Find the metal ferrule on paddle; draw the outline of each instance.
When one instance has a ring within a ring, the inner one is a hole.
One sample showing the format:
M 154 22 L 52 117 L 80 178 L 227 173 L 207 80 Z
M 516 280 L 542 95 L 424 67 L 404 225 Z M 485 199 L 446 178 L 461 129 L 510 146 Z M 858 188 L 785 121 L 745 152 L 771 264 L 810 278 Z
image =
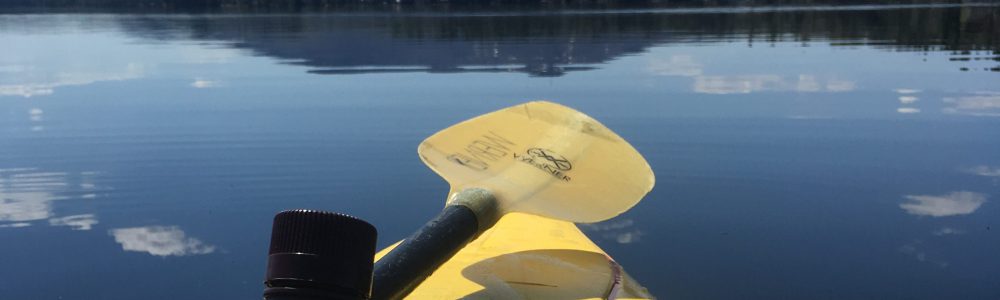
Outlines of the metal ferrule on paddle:
M 499 218 L 498 203 L 493 194 L 487 190 L 478 188 L 469 188 L 455 194 L 440 214 L 422 227 L 375 263 L 374 271 L 372 299 L 400 299 L 406 296 L 440 266 L 483 232 L 493 226 Z

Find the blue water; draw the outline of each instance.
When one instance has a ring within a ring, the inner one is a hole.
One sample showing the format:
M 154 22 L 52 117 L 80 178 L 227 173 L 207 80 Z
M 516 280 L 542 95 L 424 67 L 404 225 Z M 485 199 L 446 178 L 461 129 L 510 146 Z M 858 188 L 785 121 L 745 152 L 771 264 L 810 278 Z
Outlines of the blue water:
M 545 98 L 589 113 L 632 143 L 647 158 L 657 177 L 657 187 L 632 210 L 609 221 L 580 227 L 659 298 L 1000 299 L 1000 80 L 1000 9 L 996 6 L 886 7 L 701 11 L 696 10 L 550 13 L 417 13 L 210 15 L 92 14 L 0 14 L 0 299 L 231 299 L 260 297 L 271 217 L 282 209 L 311 208 L 344 212 L 366 219 L 379 228 L 379 248 L 403 238 L 440 210 L 449 187 L 419 161 L 414 149 L 423 138 L 464 119 L 526 101 Z

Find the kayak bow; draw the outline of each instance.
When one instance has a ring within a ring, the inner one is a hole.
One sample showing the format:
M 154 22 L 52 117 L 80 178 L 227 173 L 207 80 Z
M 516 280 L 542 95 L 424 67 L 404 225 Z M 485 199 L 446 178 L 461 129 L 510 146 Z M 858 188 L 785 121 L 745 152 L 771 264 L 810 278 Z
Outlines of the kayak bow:
M 457 299 L 461 298 L 482 299 L 649 299 L 654 298 L 648 291 L 623 271 L 621 266 L 590 240 L 573 223 L 520 213 L 512 213 L 505 216 L 492 228 L 473 241 L 442 265 L 408 295 L 406 299 Z M 395 247 L 398 243 L 376 253 L 376 261 Z

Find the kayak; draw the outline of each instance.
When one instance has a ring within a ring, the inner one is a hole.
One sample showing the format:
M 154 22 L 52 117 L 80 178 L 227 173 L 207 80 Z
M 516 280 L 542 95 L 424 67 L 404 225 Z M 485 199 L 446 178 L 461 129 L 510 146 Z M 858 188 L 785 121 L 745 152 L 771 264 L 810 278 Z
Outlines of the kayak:
M 457 299 L 461 298 L 482 299 L 650 299 L 654 298 L 647 290 L 623 271 L 622 267 L 594 243 L 573 223 L 522 213 L 509 213 L 501 218 L 494 227 L 486 231 L 443 264 L 409 294 L 406 299 Z M 400 243 L 396 243 L 378 252 L 375 257 L 376 262 Z

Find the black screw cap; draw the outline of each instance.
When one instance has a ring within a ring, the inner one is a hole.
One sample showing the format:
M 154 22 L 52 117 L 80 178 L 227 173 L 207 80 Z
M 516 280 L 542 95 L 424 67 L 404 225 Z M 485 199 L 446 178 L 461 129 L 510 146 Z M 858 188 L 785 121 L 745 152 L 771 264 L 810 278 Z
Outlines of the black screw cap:
M 291 210 L 278 213 L 274 219 L 265 283 L 266 287 L 264 294 L 265 299 L 369 299 L 371 295 L 373 265 L 377 233 L 375 227 L 361 219 L 337 213 L 309 210 Z

